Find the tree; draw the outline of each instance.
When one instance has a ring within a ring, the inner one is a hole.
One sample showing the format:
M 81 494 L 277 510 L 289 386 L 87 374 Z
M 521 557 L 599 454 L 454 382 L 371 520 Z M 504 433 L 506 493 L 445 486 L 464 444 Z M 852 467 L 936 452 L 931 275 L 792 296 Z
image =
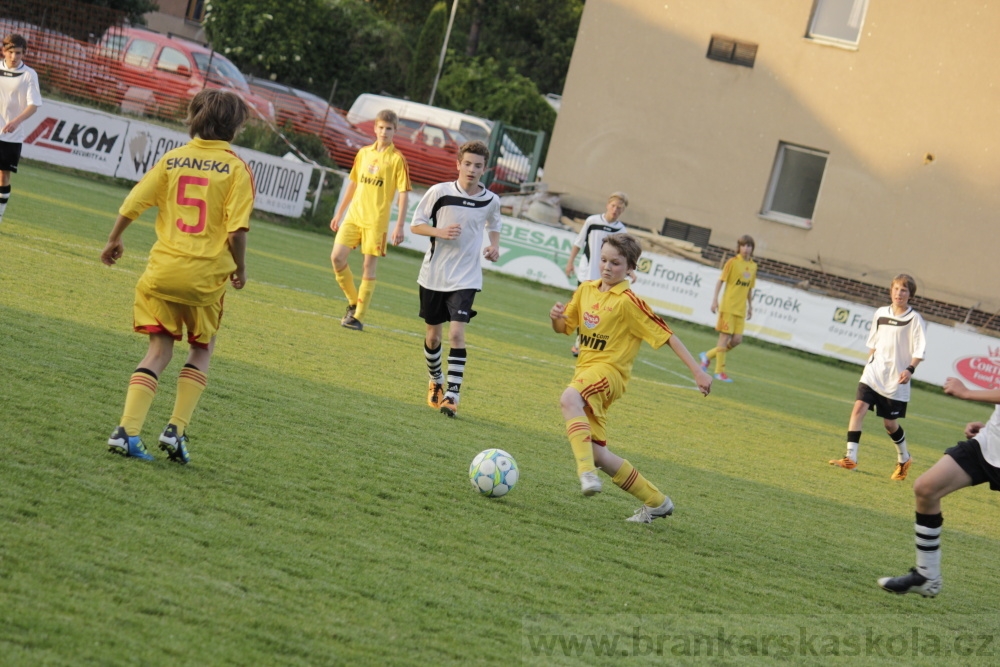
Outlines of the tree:
M 451 109 L 464 110 L 482 117 L 506 122 L 512 125 L 526 129 L 546 131 L 546 140 L 551 136 L 557 114 L 540 94 L 534 82 L 515 71 L 513 67 L 504 68 L 495 60 L 489 57 L 457 58 L 453 56 L 440 80 L 438 89 L 442 105 Z
M 428 99 L 437 70 L 442 45 L 447 27 L 448 13 L 448 6 L 443 2 L 437 2 L 428 15 L 414 52 L 407 85 L 407 93 L 410 98 L 417 101 L 424 102 Z
M 325 97 L 333 84 L 337 82 L 337 104 L 347 106 L 359 93 L 389 91 L 399 94 L 403 92 L 411 53 L 400 30 L 375 13 L 363 0 L 214 0 L 205 18 L 205 27 L 214 47 L 229 57 L 242 71 L 318 92 Z
M 89 4 L 125 12 L 130 22 L 134 24 L 145 24 L 146 22 L 143 15 L 149 12 L 158 10 L 159 8 L 155 0 L 82 0 L 85 4 Z

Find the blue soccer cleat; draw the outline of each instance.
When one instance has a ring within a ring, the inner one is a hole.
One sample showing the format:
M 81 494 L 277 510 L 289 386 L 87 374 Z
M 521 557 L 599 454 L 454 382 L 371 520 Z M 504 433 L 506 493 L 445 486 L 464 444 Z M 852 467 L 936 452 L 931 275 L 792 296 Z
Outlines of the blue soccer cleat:
M 108 439 L 109 451 L 127 457 L 137 458 L 144 461 L 151 461 L 155 458 L 148 453 L 139 436 L 129 436 L 123 426 L 118 426 Z

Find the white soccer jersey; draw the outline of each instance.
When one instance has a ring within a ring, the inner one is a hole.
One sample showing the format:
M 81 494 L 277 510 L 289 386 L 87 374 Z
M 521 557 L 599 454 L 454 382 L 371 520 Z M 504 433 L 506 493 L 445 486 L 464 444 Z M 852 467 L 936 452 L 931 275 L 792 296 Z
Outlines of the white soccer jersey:
M 609 222 L 605 219 L 604 214 L 597 214 L 587 218 L 584 225 L 574 243 L 575 246 L 583 251 L 580 257 L 576 275 L 581 282 L 600 279 L 600 249 L 604 239 L 607 235 L 626 231 L 626 227 L 621 221 Z
M 983 429 L 973 438 L 979 442 L 984 459 L 991 465 L 1000 469 L 1000 405 L 996 405 L 993 413 Z
M 502 228 L 499 197 L 483 186 L 478 194 L 470 196 L 460 189 L 457 182 L 438 183 L 429 189 L 418 204 L 410 226 L 424 224 L 439 228 L 457 224 L 461 226 L 463 233 L 455 240 L 430 237 L 430 247 L 426 253 L 420 269 L 417 283 L 427 289 L 444 292 L 451 292 L 463 289 L 482 290 L 482 254 L 484 231 L 500 232 Z
M 24 64 L 13 70 L 8 69 L 2 59 L 0 59 L 0 129 L 23 112 L 28 105 L 40 107 L 42 103 L 37 74 L 33 69 Z M 15 143 L 22 143 L 25 137 L 23 125 L 13 132 L 0 134 L 0 141 Z
M 894 400 L 908 402 L 910 395 L 910 383 L 902 384 L 898 382 L 900 373 L 909 366 L 913 358 L 924 359 L 926 343 L 925 337 L 926 325 L 922 317 L 911 308 L 899 316 L 894 315 L 890 305 L 876 310 L 873 319 L 869 336 L 866 344 L 869 349 L 874 349 L 874 353 L 863 371 L 861 381 L 883 396 Z

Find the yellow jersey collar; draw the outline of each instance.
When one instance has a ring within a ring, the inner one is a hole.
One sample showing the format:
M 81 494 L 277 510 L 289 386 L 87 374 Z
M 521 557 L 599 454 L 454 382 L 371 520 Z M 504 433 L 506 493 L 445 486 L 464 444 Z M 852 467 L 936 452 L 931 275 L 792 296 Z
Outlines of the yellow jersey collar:
M 191 144 L 198 148 L 207 149 L 217 149 L 226 150 L 230 149 L 230 142 L 219 140 L 207 140 L 196 137 L 191 140 Z

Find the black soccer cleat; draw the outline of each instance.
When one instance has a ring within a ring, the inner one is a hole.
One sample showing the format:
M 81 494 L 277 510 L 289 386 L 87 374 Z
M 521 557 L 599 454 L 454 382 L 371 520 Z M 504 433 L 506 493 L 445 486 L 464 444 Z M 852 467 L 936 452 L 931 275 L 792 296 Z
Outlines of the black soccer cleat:
M 917 593 L 925 597 L 934 597 L 939 593 L 942 587 L 942 578 L 929 579 L 918 572 L 916 568 L 912 568 L 908 574 L 896 577 L 885 577 L 878 579 L 878 583 L 882 589 L 896 594 Z

